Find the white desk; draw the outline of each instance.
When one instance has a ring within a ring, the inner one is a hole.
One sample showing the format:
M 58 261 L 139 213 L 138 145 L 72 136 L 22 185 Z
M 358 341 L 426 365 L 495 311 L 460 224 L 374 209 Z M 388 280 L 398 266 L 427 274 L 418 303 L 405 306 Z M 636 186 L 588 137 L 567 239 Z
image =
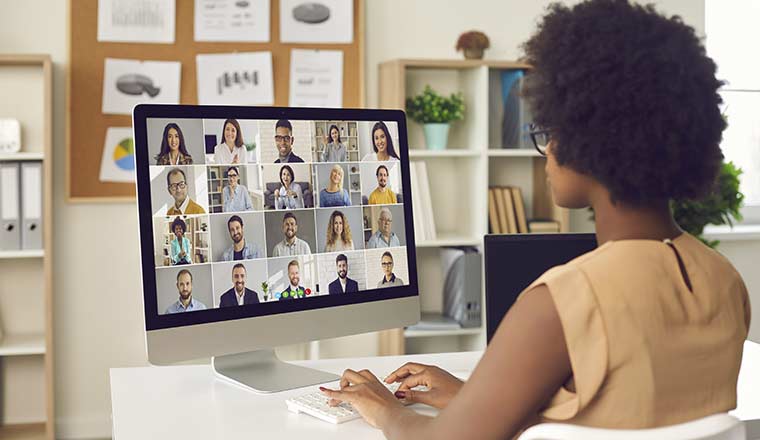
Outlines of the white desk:
M 289 413 L 284 403 L 285 399 L 317 388 L 302 389 L 269 395 L 254 394 L 216 379 L 209 365 L 196 366 L 122 368 L 110 369 L 113 419 L 113 439 L 118 440 L 147 439 L 247 439 L 286 438 L 315 440 L 343 438 L 350 439 L 382 439 L 382 433 L 359 420 L 339 425 L 333 425 L 302 414 Z M 460 353 L 305 361 L 299 364 L 339 374 L 347 368 L 358 369 L 366 368 L 378 374 L 386 374 L 406 362 L 411 361 L 438 365 L 459 376 L 467 376 L 481 356 L 481 352 Z M 760 345 L 747 341 L 739 380 L 738 407 L 731 413 L 744 420 L 760 419 Z M 753 423 L 749 428 L 753 438 L 760 438 L 760 427 Z M 435 414 L 434 410 L 418 405 L 414 405 L 421 413 Z

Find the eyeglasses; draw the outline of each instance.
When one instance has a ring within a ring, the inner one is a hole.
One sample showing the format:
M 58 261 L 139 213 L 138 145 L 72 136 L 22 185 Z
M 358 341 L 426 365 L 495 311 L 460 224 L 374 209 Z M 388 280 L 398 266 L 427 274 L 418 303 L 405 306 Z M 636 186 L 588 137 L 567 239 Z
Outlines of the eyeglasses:
M 551 136 L 551 130 L 542 128 L 535 124 L 530 124 L 529 130 L 529 134 L 536 150 L 542 155 L 545 156 L 547 155 L 546 151 L 547 151 L 548 146 L 552 139 Z
M 392 223 L 393 220 L 391 219 L 384 218 L 380 218 L 379 221 L 381 223 Z
M 292 137 L 288 135 L 283 135 L 285 136 L 280 135 L 276 135 L 275 138 L 276 142 L 283 142 L 288 143 L 291 141 Z
M 383 262 L 380 264 L 384 267 L 389 267 L 393 266 L 393 262 Z
M 228 178 L 237 177 L 238 177 L 238 175 L 233 173 L 228 173 Z
M 173 192 L 177 190 L 178 189 L 185 189 L 187 186 L 186 182 L 177 182 L 179 183 L 170 184 L 168 188 L 170 189 L 168 190 Z

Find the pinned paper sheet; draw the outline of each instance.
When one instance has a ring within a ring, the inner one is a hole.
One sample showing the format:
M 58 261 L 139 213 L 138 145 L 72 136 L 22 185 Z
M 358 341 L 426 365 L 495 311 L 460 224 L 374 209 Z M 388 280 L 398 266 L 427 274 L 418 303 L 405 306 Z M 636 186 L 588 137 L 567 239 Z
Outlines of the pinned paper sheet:
M 103 150 L 100 172 L 100 181 L 105 182 L 135 182 L 135 168 L 134 143 L 132 129 L 129 127 L 109 127 L 106 133 L 106 137 Z
M 176 7 L 175 0 L 98 0 L 98 32 L 97 39 L 101 42 L 131 42 L 154 43 L 175 43 L 175 19 Z
M 195 0 L 195 41 L 234 42 L 268 42 L 270 38 L 270 0 Z
M 144 103 L 178 104 L 180 97 L 180 79 L 181 63 L 177 62 L 157 61 L 144 61 L 106 58 L 104 69 L 102 113 L 107 114 L 122 114 L 131 115 L 133 107 L 137 104 Z
M 291 54 L 291 59 L 289 105 L 293 107 L 342 107 L 343 75 L 343 51 L 292 49 Z
M 272 65 L 272 57 L 271 52 L 250 52 L 248 53 L 213 54 L 196 55 L 197 72 L 198 104 L 203 105 L 273 105 L 274 99 Z
M 312 1 L 296 0 L 280 0 L 280 42 L 285 43 L 329 43 L 348 44 L 353 41 L 353 0 L 316 0 Z

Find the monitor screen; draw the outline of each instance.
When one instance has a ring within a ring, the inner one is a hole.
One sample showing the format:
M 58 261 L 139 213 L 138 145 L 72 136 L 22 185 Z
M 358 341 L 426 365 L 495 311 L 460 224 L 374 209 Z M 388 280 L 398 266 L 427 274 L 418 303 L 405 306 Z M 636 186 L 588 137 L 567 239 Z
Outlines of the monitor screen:
M 403 112 L 199 106 L 138 106 L 134 113 L 146 326 L 150 330 L 262 316 L 417 295 L 415 258 L 409 187 L 409 165 Z
M 489 342 L 504 317 L 522 291 L 545 272 L 551 268 L 568 262 L 575 258 L 596 248 L 596 234 L 522 234 L 520 235 L 489 235 L 485 237 L 486 309 L 487 341 Z

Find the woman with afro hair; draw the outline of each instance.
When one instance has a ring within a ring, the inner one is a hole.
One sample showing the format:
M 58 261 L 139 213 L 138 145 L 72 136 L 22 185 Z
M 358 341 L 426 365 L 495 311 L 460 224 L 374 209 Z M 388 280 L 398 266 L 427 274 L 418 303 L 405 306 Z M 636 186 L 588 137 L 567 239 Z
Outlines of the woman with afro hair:
M 723 157 L 718 145 L 725 125 L 720 113 L 716 68 L 692 29 L 678 18 L 659 15 L 652 6 L 637 5 L 625 0 L 589 0 L 573 6 L 551 5 L 535 33 L 523 46 L 531 70 L 526 76 L 525 94 L 538 125 L 533 134 L 538 149 L 546 155 L 546 171 L 556 205 L 571 208 L 594 208 L 598 248 L 540 276 L 525 290 L 503 320 L 466 384 L 438 367 L 410 363 L 400 367 L 384 380 L 402 382 L 395 397 L 368 371 L 345 370 L 338 390 L 322 389 L 333 405 L 345 400 L 391 439 L 507 439 L 534 423 L 551 421 L 615 429 L 651 428 L 681 423 L 735 408 L 736 384 L 750 318 L 747 290 L 736 270 L 725 258 L 679 228 L 669 210 L 669 200 L 701 196 L 711 190 Z M 443 410 L 434 418 L 404 408 L 400 400 L 431 405 Z M 423 384 L 427 390 L 410 389 Z

